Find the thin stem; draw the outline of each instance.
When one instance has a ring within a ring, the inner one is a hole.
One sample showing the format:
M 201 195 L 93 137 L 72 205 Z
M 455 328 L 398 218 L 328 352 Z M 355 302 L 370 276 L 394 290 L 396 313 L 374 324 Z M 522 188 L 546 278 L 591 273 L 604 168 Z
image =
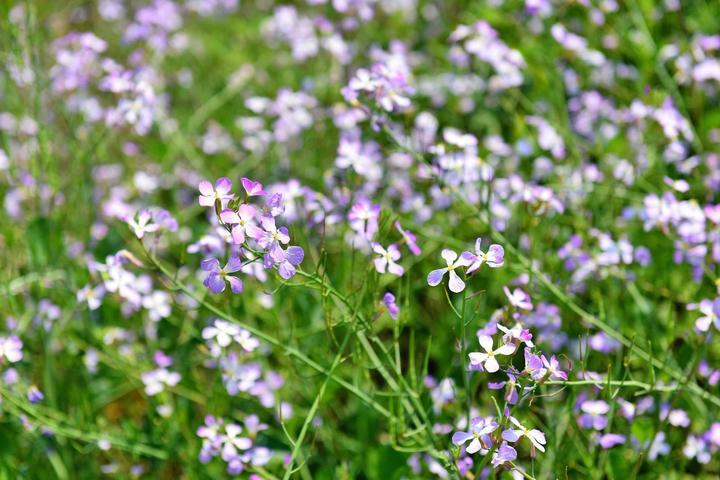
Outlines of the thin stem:
M 348 330 L 329 370 L 329 374 L 321 386 L 309 411 L 304 422 L 299 435 L 295 442 L 293 450 L 284 475 L 282 480 L 288 480 L 293 472 L 293 466 L 301 447 L 310 424 L 315 415 L 330 379 L 332 374 L 338 365 L 339 365 L 350 337 L 351 330 Z

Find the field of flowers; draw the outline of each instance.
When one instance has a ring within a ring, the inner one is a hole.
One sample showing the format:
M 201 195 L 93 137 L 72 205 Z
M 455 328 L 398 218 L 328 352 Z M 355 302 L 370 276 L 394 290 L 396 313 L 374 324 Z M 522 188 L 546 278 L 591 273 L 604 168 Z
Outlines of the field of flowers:
M 315 479 L 670 479 L 720 478 L 720 4 L 717 0 L 297 0 L 11 0 L 0 3 L 0 361 L 0 478 Z

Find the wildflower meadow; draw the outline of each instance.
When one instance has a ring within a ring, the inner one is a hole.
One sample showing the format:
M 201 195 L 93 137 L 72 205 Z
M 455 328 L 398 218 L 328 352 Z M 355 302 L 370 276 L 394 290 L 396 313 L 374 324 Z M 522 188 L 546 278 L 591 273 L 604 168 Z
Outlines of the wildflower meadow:
M 720 470 L 720 1 L 710 0 L 0 0 L 0 480 L 11 479 L 485 479 L 717 479 Z

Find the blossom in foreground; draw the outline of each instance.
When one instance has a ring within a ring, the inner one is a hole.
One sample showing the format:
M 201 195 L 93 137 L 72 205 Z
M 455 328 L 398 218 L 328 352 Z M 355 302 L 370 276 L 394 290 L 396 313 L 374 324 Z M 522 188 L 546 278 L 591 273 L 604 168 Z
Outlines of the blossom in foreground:
M 212 293 L 217 294 L 223 292 L 226 287 L 226 282 L 230 283 L 232 292 L 236 294 L 242 292 L 243 288 L 242 280 L 229 274 L 240 271 L 242 267 L 242 262 L 240 258 L 236 256 L 231 256 L 224 268 L 220 268 L 220 262 L 215 258 L 205 259 L 201 264 L 201 268 L 209 273 L 203 283 Z
M 374 261 L 375 268 L 380 273 L 384 273 L 387 271 L 390 273 L 398 276 L 402 276 L 404 272 L 404 268 L 395 262 L 400 259 L 401 255 L 399 250 L 395 244 L 390 244 L 386 249 L 376 242 L 372 242 L 371 244 L 373 251 L 379 256 Z
M 396 320 L 400 309 L 396 303 L 395 297 L 391 292 L 386 292 L 383 298 L 383 302 L 389 314 L 392 318 Z
M 468 454 L 473 454 L 479 451 L 484 455 L 492 444 L 492 440 L 488 435 L 498 428 L 498 424 L 493 420 L 479 417 L 472 419 L 469 432 L 459 431 L 454 433 L 452 437 L 452 441 L 455 445 L 460 446 L 471 440 L 465 449 Z
M 266 268 L 271 268 L 277 264 L 279 274 L 283 279 L 287 280 L 293 277 L 297 271 L 296 266 L 300 264 L 304 258 L 304 250 L 298 246 L 291 246 L 284 250 L 278 244 L 271 247 L 269 253 L 264 255 L 264 261 L 263 263 Z
M 553 380 L 557 380 L 568 381 L 568 374 L 560 369 L 559 361 L 557 359 L 555 355 L 554 355 L 548 360 L 545 355 L 541 355 L 541 358 L 545 371 L 544 377 Z
M 495 268 L 503 267 L 504 262 L 504 250 L 502 246 L 497 244 L 491 244 L 489 247 L 487 252 L 483 252 L 481 248 L 482 240 L 478 238 L 475 244 L 475 253 L 466 251 L 462 253 L 463 258 L 464 258 L 471 263 L 467 269 L 466 273 L 469 274 L 479 269 L 483 263 L 487 263 L 488 267 Z
M 253 229 L 253 236 L 260 246 L 268 250 L 271 250 L 281 244 L 288 244 L 290 240 L 288 230 L 285 226 L 277 228 L 274 216 L 268 215 L 263 215 L 260 220 L 262 227 L 262 229 L 257 228 Z
M 231 232 L 233 243 L 237 245 L 242 245 L 245 241 L 247 236 L 251 236 L 257 231 L 257 227 L 255 219 L 257 215 L 257 210 L 254 206 L 247 204 L 243 204 L 239 206 L 237 211 L 226 209 L 220 213 L 220 219 L 226 224 L 231 226 Z
M 517 428 L 513 429 L 508 429 L 502 432 L 502 438 L 508 442 L 515 443 L 523 437 L 529 438 L 533 448 L 536 448 L 542 452 L 545 451 L 544 446 L 546 443 L 545 435 L 538 429 L 528 429 L 521 424 L 515 417 L 509 415 L 509 421 Z
M 226 203 L 234 197 L 234 195 L 230 193 L 232 187 L 232 183 L 230 179 L 226 177 L 222 177 L 216 180 L 214 188 L 211 182 L 204 180 L 199 183 L 198 188 L 200 192 L 199 203 L 202 206 L 214 206 L 216 201 L 219 201 L 224 208 Z
M 485 371 L 492 373 L 499 371 L 499 365 L 496 358 L 496 355 L 511 355 L 515 350 L 515 346 L 510 344 L 505 344 L 494 350 L 493 347 L 493 338 L 487 335 L 479 335 L 478 338 L 480 345 L 486 352 L 473 352 L 469 353 L 470 364 L 473 366 L 482 365 Z
M 506 463 L 514 461 L 517 457 L 517 453 L 515 449 L 506 442 L 504 441 L 493 455 L 491 463 L 493 467 L 498 467 Z
M 455 293 L 463 292 L 465 284 L 455 271 L 458 267 L 466 267 L 470 264 L 468 260 L 461 257 L 459 259 L 457 253 L 448 249 L 442 249 L 441 256 L 446 262 L 446 267 L 434 270 L 429 273 L 427 277 L 427 281 L 430 286 L 437 286 L 443 279 L 445 273 L 449 273 L 449 280 L 448 285 L 450 290 Z
M 263 189 L 263 185 L 259 182 L 254 181 L 244 177 L 241 180 L 242 185 L 248 197 L 255 196 L 263 196 L 267 194 Z

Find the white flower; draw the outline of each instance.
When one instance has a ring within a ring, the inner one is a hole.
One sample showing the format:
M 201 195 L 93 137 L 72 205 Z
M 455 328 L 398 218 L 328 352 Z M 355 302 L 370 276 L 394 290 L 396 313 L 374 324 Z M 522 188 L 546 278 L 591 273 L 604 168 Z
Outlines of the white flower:
M 495 357 L 497 355 L 510 355 L 514 353 L 516 346 L 509 344 L 501 345 L 498 349 L 493 350 L 493 341 L 492 337 L 485 335 L 479 335 L 478 337 L 480 345 L 486 352 L 475 352 L 469 353 L 469 356 L 471 365 L 475 365 L 482 364 L 485 371 L 492 373 L 499 370 L 499 365 Z
M 0 361 L 4 356 L 9 362 L 14 363 L 20 361 L 23 356 L 22 350 L 23 344 L 19 337 L 13 335 L 8 337 L 0 337 Z
M 254 337 L 250 333 L 250 332 L 244 329 L 240 329 L 239 333 L 234 336 L 234 340 L 238 343 L 243 350 L 250 352 L 254 351 L 259 345 L 259 341 Z
M 156 321 L 169 316 L 171 312 L 171 298 L 169 294 L 163 291 L 155 291 L 149 295 L 144 297 L 142 301 L 143 307 L 147 309 L 151 320 Z
M 87 285 L 77 292 L 76 297 L 78 302 L 87 302 L 89 310 L 95 310 L 99 308 L 102 302 L 102 298 L 104 297 L 105 291 L 104 286 L 98 286 L 93 288 L 89 285 Z
M 172 387 L 180 383 L 181 377 L 179 373 L 170 371 L 165 368 L 159 368 L 150 372 L 146 372 L 141 375 L 141 379 L 145 386 L 145 391 L 147 395 L 152 396 L 156 395 L 164 391 L 166 387 Z

